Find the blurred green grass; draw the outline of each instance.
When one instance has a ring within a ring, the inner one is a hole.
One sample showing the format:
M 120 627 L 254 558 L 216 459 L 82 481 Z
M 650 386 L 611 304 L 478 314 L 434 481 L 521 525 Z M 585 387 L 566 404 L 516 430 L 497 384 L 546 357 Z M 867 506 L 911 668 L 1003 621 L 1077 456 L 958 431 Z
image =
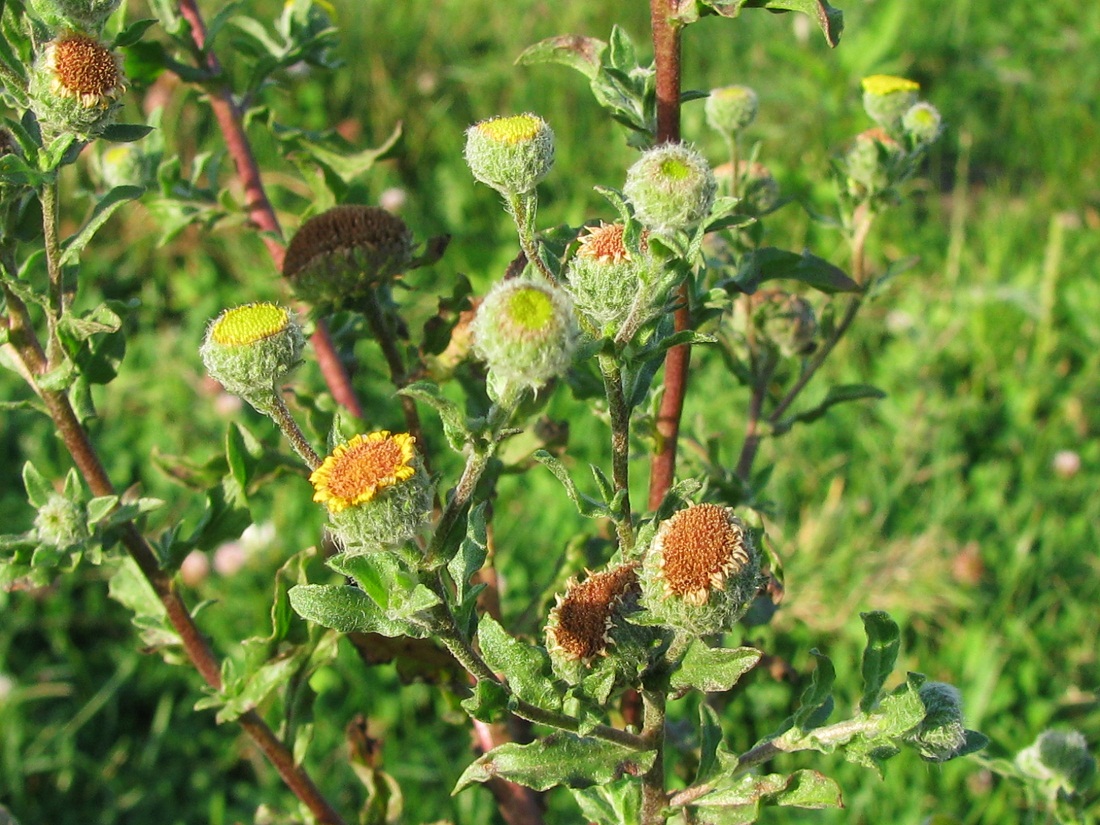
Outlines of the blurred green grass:
M 871 251 L 874 262 L 918 254 L 921 261 L 873 304 L 826 371 L 828 381 L 873 383 L 889 393 L 882 402 L 845 407 L 767 448 L 761 460 L 774 461 L 771 531 L 787 561 L 787 599 L 772 628 L 747 631 L 746 639 L 802 668 L 813 645 L 831 653 L 854 695 L 861 639 L 858 610 L 889 609 L 905 629 L 904 666 L 959 685 L 973 726 L 992 736 L 994 755 L 1013 753 L 1049 725 L 1073 725 L 1100 744 L 1096 606 L 1100 601 L 1100 388 L 1098 111 L 1100 7 L 1069 2 L 1005 4 L 994 0 L 848 0 L 842 45 L 833 52 L 793 17 L 747 12 L 735 21 L 705 20 L 685 36 L 685 84 L 699 89 L 739 81 L 757 87 L 763 104 L 753 134 L 785 190 L 818 208 L 828 203 L 828 155 L 865 124 L 858 102 L 858 78 L 879 70 L 915 77 L 949 126 L 909 204 L 882 221 Z M 510 226 L 491 191 L 474 185 L 461 159 L 462 132 L 471 121 L 503 112 L 535 110 L 558 132 L 558 163 L 541 204 L 544 226 L 610 216 L 592 185 L 618 185 L 631 156 L 616 128 L 601 115 L 580 75 L 555 66 L 513 67 L 514 56 L 538 39 L 566 32 L 605 37 L 614 21 L 645 43 L 645 3 L 337 1 L 345 70 L 295 78 L 269 95 L 282 120 L 315 129 L 341 123 L 360 145 L 377 145 L 402 121 L 404 136 L 395 157 L 372 172 L 355 195 L 369 202 L 395 186 L 409 193 L 404 215 L 419 237 L 449 231 L 455 239 L 444 261 L 417 281 L 427 291 L 463 271 L 483 289 L 515 254 Z M 0 671 L 13 685 L 0 699 L 0 800 L 29 823 L 218 823 L 248 820 L 259 802 L 292 809 L 275 776 L 231 731 L 190 710 L 200 695 L 197 677 L 141 655 L 127 619 L 95 577 L 34 594 L 0 594 Z M 185 235 L 161 251 L 149 242 L 148 219 L 139 212 L 113 226 L 86 267 L 86 302 L 101 294 L 142 299 L 122 376 L 102 394 L 97 435 L 115 482 L 170 499 L 173 519 L 195 519 L 200 500 L 170 484 L 148 458 L 155 450 L 202 460 L 217 453 L 227 422 L 239 419 L 274 443 L 267 423 L 248 412 L 217 409 L 194 354 L 206 320 L 227 304 L 283 295 L 258 239 L 233 231 Z M 323 785 L 346 808 L 359 796 L 339 742 L 346 722 L 361 711 L 384 742 L 384 765 L 404 784 L 408 821 L 490 822 L 492 802 L 483 790 L 446 795 L 470 755 L 465 727 L 428 725 L 425 718 L 460 716 L 423 686 L 400 690 L 391 668 L 367 670 L 346 650 L 320 681 L 314 763 Z M 890 765 L 885 780 L 826 759 L 793 756 L 785 766 L 834 766 L 849 807 L 839 813 L 768 813 L 765 822 L 919 822 L 939 812 L 965 823 L 1030 822 L 1019 791 L 968 763 L 933 768 L 905 755 Z M 277 519 L 278 539 L 233 576 L 212 575 L 193 596 L 217 600 L 203 620 L 219 649 L 232 653 L 243 636 L 264 632 L 273 573 L 283 557 L 315 540 L 319 520 L 302 482 L 286 480 L 254 502 L 262 519 Z M 497 535 L 508 615 L 527 615 L 531 593 L 548 583 L 566 537 L 589 526 L 574 515 L 548 473 L 539 470 L 501 481 Z M 31 522 L 14 472 L 27 457 L 58 479 L 67 465 L 46 425 L 28 414 L 13 414 L 0 434 L 0 517 L 11 531 Z M 693 438 L 717 438 L 729 463 L 735 461 L 740 429 L 728 412 L 745 401 L 711 361 L 700 357 L 685 421 Z M 801 688 L 757 674 L 723 709 L 732 740 L 746 746 L 783 717 Z M 396 425 L 372 344 L 342 339 L 358 358 L 372 425 Z M 774 242 L 832 254 L 837 241 L 788 207 L 768 229 Z M 587 432 L 602 433 L 598 422 L 561 393 L 551 413 L 571 417 L 581 461 Z M 192 101 L 178 105 L 179 134 L 193 135 L 188 151 L 208 145 L 210 127 Z M 301 188 L 271 174 L 274 197 L 289 227 L 305 205 Z M 717 160 L 721 151 L 694 104 L 684 110 L 684 134 Z M 1060 449 L 1078 453 L 1082 469 L 1069 478 L 1051 464 Z M 572 821 L 568 800 L 557 799 L 553 821 Z M 23 393 L 7 373 L 0 377 L 3 398 Z M 315 372 L 304 372 L 306 387 L 320 389 Z M 248 5 L 273 15 L 274 1 Z

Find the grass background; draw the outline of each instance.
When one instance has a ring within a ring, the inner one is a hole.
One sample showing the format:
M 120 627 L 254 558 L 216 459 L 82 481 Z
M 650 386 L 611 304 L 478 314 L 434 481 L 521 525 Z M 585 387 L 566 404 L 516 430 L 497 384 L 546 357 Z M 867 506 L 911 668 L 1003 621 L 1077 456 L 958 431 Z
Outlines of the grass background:
M 748 11 L 735 21 L 707 19 L 684 35 L 685 85 L 691 89 L 745 82 L 759 91 L 762 111 L 751 133 L 786 192 L 819 209 L 829 204 L 828 158 L 866 122 L 859 106 L 858 78 L 878 71 L 912 76 L 949 126 L 906 206 L 883 219 L 870 251 L 877 266 L 916 253 L 921 261 L 873 304 L 826 368 L 823 382 L 871 382 L 889 393 L 885 401 L 844 407 L 767 448 L 760 460 L 774 463 L 770 528 L 787 563 L 787 599 L 773 624 L 745 637 L 803 670 L 815 645 L 833 656 L 840 674 L 840 707 L 857 699 L 861 609 L 888 609 L 904 628 L 903 666 L 960 686 L 971 726 L 992 737 L 991 754 L 1009 756 L 1049 726 L 1074 726 L 1100 744 L 1096 613 L 1100 588 L 1100 389 L 1098 112 L 1100 7 L 1065 1 L 1005 4 L 994 0 L 847 0 L 845 37 L 834 52 L 793 16 Z M 314 129 L 339 124 L 357 146 L 379 145 L 400 120 L 404 135 L 395 157 L 373 170 L 353 195 L 366 203 L 397 187 L 408 194 L 403 214 L 419 238 L 446 231 L 455 236 L 445 260 L 415 281 L 427 295 L 461 271 L 484 289 L 515 254 L 511 229 L 492 192 L 473 183 L 460 157 L 465 126 L 491 114 L 535 110 L 549 120 L 558 133 L 558 162 L 540 203 L 544 226 L 610 217 L 592 185 L 618 185 L 633 155 L 574 72 L 553 66 L 513 67 L 515 55 L 544 36 L 574 33 L 605 38 L 615 21 L 644 45 L 648 11 L 643 3 L 334 0 L 346 68 L 334 74 L 304 73 L 266 92 L 283 121 Z M 141 653 L 127 617 L 95 571 L 41 591 L 0 593 L 0 797 L 25 825 L 36 823 L 227 823 L 250 820 L 257 804 L 294 809 L 274 774 L 236 734 L 191 707 L 202 694 L 197 676 Z M 96 437 L 118 487 L 136 483 L 171 502 L 167 519 L 194 522 L 201 500 L 171 484 L 150 457 L 167 453 L 200 461 L 217 454 L 228 421 L 242 421 L 274 445 L 270 426 L 249 412 L 227 409 L 201 379 L 196 350 L 206 320 L 226 305 L 286 297 L 258 238 L 238 228 L 186 233 L 163 249 L 155 247 L 150 216 L 139 207 L 113 222 L 85 263 L 81 299 L 139 298 L 122 375 L 101 395 Z M 495 822 L 491 798 L 481 789 L 447 796 L 470 755 L 465 727 L 427 724 L 428 719 L 461 720 L 453 705 L 424 685 L 401 687 L 390 667 L 367 670 L 347 651 L 318 678 L 317 737 L 309 762 L 328 794 L 348 811 L 363 794 L 344 763 L 341 731 L 356 712 L 368 716 L 384 762 L 405 791 L 406 822 Z M 777 766 L 834 770 L 849 806 L 842 812 L 768 812 L 764 822 L 921 822 L 937 812 L 962 823 L 1040 822 L 1017 789 L 968 762 L 937 767 L 904 753 L 882 779 L 825 757 L 802 755 Z M 319 520 L 303 478 L 286 477 L 252 501 L 259 520 L 274 520 L 279 534 L 233 576 L 211 575 L 191 597 L 215 600 L 202 621 L 219 650 L 234 656 L 242 637 L 265 632 L 272 573 L 286 556 L 315 540 Z M 497 506 L 506 613 L 528 632 L 538 629 L 527 609 L 531 593 L 547 583 L 565 540 L 583 525 L 545 472 L 507 480 Z M 0 517 L 7 533 L 27 529 L 33 516 L 22 495 L 18 469 L 29 458 L 49 477 L 61 479 L 68 465 L 43 420 L 12 412 L 0 432 Z M 745 398 L 712 362 L 699 358 L 685 421 L 691 439 L 716 442 L 725 461 L 735 462 Z M 802 686 L 756 673 L 722 711 L 732 742 L 745 746 L 784 717 Z M 399 425 L 372 343 L 349 336 L 372 426 Z M 215 144 L 210 120 L 191 92 L 171 90 L 172 137 L 186 158 Z M 839 242 L 790 206 L 767 225 L 771 242 L 840 257 Z M 256 131 L 275 201 L 288 227 L 307 206 L 306 190 Z M 551 413 L 572 418 L 576 448 L 604 439 L 598 424 L 562 393 Z M 722 151 L 695 103 L 684 109 L 684 135 L 717 161 Z M 1075 451 L 1082 469 L 1068 478 L 1052 468 L 1058 450 Z M 554 797 L 551 821 L 577 821 L 570 802 Z M 24 391 L 8 373 L 0 376 L 2 398 L 21 398 Z M 248 2 L 260 19 L 277 14 L 278 3 Z M 319 389 L 315 370 L 306 369 L 302 384 Z

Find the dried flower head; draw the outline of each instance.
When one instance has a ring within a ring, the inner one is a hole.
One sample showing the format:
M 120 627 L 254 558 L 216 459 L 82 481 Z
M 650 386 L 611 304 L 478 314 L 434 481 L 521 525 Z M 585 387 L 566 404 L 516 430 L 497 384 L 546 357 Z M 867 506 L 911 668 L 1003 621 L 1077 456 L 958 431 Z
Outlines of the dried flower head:
M 413 237 L 404 220 L 379 207 L 341 204 L 305 221 L 289 242 L 283 264 L 283 272 L 299 296 L 315 304 L 333 304 L 385 283 L 405 271 L 412 261 Z
M 548 124 L 537 115 L 527 113 L 518 115 L 490 118 L 471 126 L 466 133 L 465 159 L 475 178 L 505 195 L 517 195 L 531 192 L 552 168 L 554 160 L 554 134 Z
M 56 134 L 71 132 L 83 139 L 90 139 L 98 135 L 112 120 L 126 86 L 117 55 L 94 38 L 80 33 L 70 33 L 46 44 L 32 73 L 29 91 L 33 109 L 45 130 Z
M 326 506 L 336 533 L 349 553 L 369 552 L 400 543 L 414 535 L 425 522 L 431 510 L 431 484 L 415 451 L 415 437 L 406 433 L 395 434 L 382 430 L 354 437 L 334 450 L 310 476 L 315 492 L 313 500 Z
M 744 524 L 727 508 L 712 504 L 698 504 L 677 512 L 660 526 L 647 555 L 642 579 L 644 603 L 651 613 L 669 626 L 701 635 L 727 629 L 747 610 L 760 585 L 759 558 Z
M 625 564 L 607 571 L 592 574 L 582 582 L 571 580 L 564 595 L 559 595 L 546 629 L 548 647 L 564 658 L 589 663 L 596 657 L 606 655 L 608 646 L 612 641 L 610 634 L 615 610 L 629 594 L 636 593 L 638 588 L 636 564 Z

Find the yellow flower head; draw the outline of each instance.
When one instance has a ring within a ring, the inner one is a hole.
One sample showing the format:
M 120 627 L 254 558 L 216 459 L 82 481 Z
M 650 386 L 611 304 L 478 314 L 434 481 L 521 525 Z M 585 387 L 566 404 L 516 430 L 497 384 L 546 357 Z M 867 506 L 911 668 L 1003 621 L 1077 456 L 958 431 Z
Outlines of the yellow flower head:
M 879 74 L 866 77 L 861 80 L 862 90 L 866 93 L 881 96 L 902 92 L 917 92 L 920 88 L 919 83 L 902 77 Z
M 407 433 L 391 435 L 389 431 L 382 430 L 365 435 L 357 435 L 346 443 L 338 446 L 309 477 L 315 489 L 314 501 L 325 504 L 331 513 L 338 513 L 350 507 L 371 501 L 381 492 L 413 477 L 415 473 L 415 438 Z
M 538 116 L 531 114 L 495 117 L 481 122 L 472 127 L 482 135 L 499 144 L 513 145 L 533 141 L 546 127 L 545 122 Z
M 212 340 L 222 346 L 240 346 L 251 345 L 284 331 L 291 320 L 288 309 L 270 303 L 251 303 L 225 311 L 215 322 L 210 333 Z

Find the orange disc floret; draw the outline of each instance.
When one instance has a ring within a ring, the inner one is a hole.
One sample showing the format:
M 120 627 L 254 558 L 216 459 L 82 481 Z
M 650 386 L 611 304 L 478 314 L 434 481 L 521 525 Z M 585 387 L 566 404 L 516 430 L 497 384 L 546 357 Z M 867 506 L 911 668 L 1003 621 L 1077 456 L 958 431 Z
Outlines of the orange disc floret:
M 661 526 L 654 549 L 660 553 L 659 565 L 666 592 L 687 602 L 698 605 L 705 603 L 712 592 L 723 590 L 727 578 L 749 563 L 749 556 L 745 546 L 745 536 L 739 522 L 732 519 L 726 508 L 711 504 L 699 504 L 680 511 Z
M 627 564 L 606 572 L 594 574 L 582 582 L 570 584 L 564 596 L 558 596 L 557 604 L 552 612 L 547 632 L 552 647 L 566 659 L 589 661 L 599 655 L 605 654 L 610 640 L 608 632 L 611 628 L 613 611 L 629 592 L 637 589 L 636 564 Z
M 105 107 L 123 91 L 123 80 L 117 59 L 112 52 L 93 38 L 79 34 L 72 34 L 56 41 L 50 45 L 49 61 L 54 75 L 54 91 L 76 97 L 87 107 Z
M 415 438 L 407 433 L 391 435 L 389 431 L 382 430 L 365 435 L 357 435 L 345 444 L 338 446 L 309 477 L 315 489 L 314 501 L 325 504 L 331 513 L 338 513 L 350 507 L 371 501 L 382 491 L 409 479 L 415 474 Z
M 607 224 L 601 222 L 599 227 L 589 228 L 588 233 L 580 238 L 580 247 L 577 252 L 578 256 L 601 261 L 616 263 L 630 260 L 631 255 L 624 242 L 624 236 L 625 228 L 623 224 Z M 646 250 L 646 243 L 643 235 L 642 244 L 642 251 Z

